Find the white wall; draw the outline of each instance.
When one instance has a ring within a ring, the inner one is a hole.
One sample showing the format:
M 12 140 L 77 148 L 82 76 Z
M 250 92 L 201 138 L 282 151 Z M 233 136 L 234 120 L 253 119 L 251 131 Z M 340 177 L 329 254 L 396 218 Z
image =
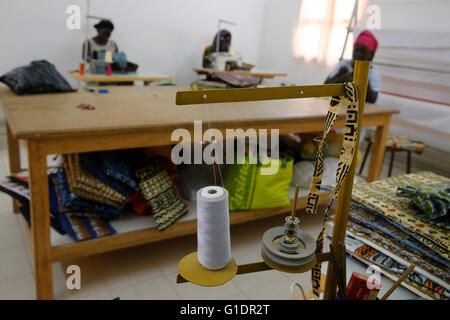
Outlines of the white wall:
M 264 21 L 263 41 L 261 47 L 261 55 L 259 60 L 261 68 L 287 71 L 288 77 L 280 80 L 289 83 L 303 84 L 322 83 L 333 67 L 323 67 L 313 63 L 306 63 L 293 57 L 292 42 L 294 29 L 297 23 L 301 0 L 267 0 Z M 450 0 L 369 0 L 367 4 L 374 4 L 379 6 L 381 10 L 381 28 L 386 29 L 396 29 L 401 30 L 446 32 L 450 31 L 450 20 L 448 16 L 450 9 Z M 335 49 L 341 51 L 342 47 Z
M 138 63 L 141 70 L 165 73 L 173 77 L 175 83 L 188 84 L 197 77 L 191 68 L 201 66 L 203 49 L 210 44 L 217 29 L 217 22 L 219 18 L 236 22 L 237 26 L 225 26 L 233 33 L 232 46 L 242 54 L 246 62 L 258 64 L 260 43 L 265 1 L 257 0 L 121 0 L 91 0 L 90 13 L 93 15 L 110 17 L 116 26 L 111 38 L 117 41 L 119 49 L 125 51 L 130 61 Z M 58 70 L 69 80 L 67 71 L 76 69 L 81 59 L 81 46 L 85 36 L 85 27 L 83 18 L 81 30 L 70 30 L 66 28 L 66 8 L 72 4 L 79 5 L 84 16 L 87 1 L 81 0 L 1 0 L 0 5 L 0 37 L 1 41 L 0 60 L 0 75 L 15 67 L 26 64 L 35 59 L 46 59 L 55 64 Z M 91 36 L 97 34 L 92 25 L 89 30 Z
M 276 78 L 274 82 L 300 85 L 305 84 L 319 84 L 323 82 L 333 67 L 323 67 L 313 63 L 306 63 L 293 57 L 292 42 L 294 29 L 297 23 L 301 0 L 267 0 L 263 28 L 263 40 L 261 46 L 261 54 L 259 60 L 260 68 L 288 72 L 288 78 Z M 415 31 L 450 32 L 450 20 L 448 16 L 450 9 L 450 0 L 369 0 L 369 4 L 379 5 L 381 12 L 381 29 L 387 29 Z M 411 119 L 411 110 L 422 110 L 428 113 L 439 108 L 440 112 L 431 112 L 432 116 L 437 118 L 444 115 L 446 120 L 450 115 L 449 107 L 404 99 L 397 99 L 381 94 L 379 102 L 400 110 L 401 114 L 396 117 L 424 125 L 430 114 L 426 117 L 418 117 Z M 431 146 L 442 149 L 442 144 L 430 142 Z M 335 49 L 341 51 L 342 47 Z M 421 138 L 428 141 L 427 137 Z M 450 83 L 445 84 L 450 87 Z
M 258 67 L 265 70 L 271 70 L 279 72 L 285 72 L 289 75 L 285 78 L 275 78 L 273 82 L 302 85 L 303 84 L 322 84 L 331 68 L 318 67 L 316 64 L 309 64 L 294 58 L 292 43 L 294 30 L 297 24 L 301 0 L 285 0 L 281 1 L 273 0 L 267 0 L 266 4 L 263 28 L 263 40 L 261 46 L 259 62 Z

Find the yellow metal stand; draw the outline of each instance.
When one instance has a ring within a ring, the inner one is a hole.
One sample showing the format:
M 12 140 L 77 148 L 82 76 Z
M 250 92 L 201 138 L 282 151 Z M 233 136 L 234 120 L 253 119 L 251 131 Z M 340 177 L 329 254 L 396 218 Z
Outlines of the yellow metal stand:
M 195 91 L 181 91 L 177 93 L 176 101 L 178 105 L 233 102 L 304 98 L 317 97 L 340 96 L 345 95 L 344 84 L 329 84 L 327 85 L 263 88 Z M 345 237 L 356 165 L 357 152 L 355 152 L 351 166 L 339 192 L 331 243 L 330 252 L 315 255 L 315 259 L 317 263 L 329 261 L 325 286 L 324 299 L 334 299 L 336 294 L 336 287 L 339 285 L 341 291 L 345 292 Z M 180 273 L 177 277 L 177 283 L 192 281 L 202 282 L 204 286 L 212 286 L 224 283 L 231 279 L 224 280 L 228 277 L 234 277 L 234 275 L 274 269 L 280 270 L 279 266 L 271 266 L 271 262 L 266 259 L 262 262 L 238 266 L 236 264 L 234 274 L 225 272 L 208 270 L 208 281 L 196 272 L 200 271 L 189 270 L 200 267 L 206 269 L 199 264 L 195 252 L 183 258 L 180 264 Z M 355 150 L 359 149 L 360 131 L 364 109 L 370 65 L 370 61 L 355 61 L 353 77 L 353 81 L 358 89 L 359 111 L 357 139 Z M 281 271 L 295 273 L 305 272 L 311 269 L 313 265 L 303 267 L 298 270 Z M 215 280 L 216 276 L 221 280 Z
M 194 252 L 184 257 L 179 263 L 178 269 L 181 276 L 188 281 L 198 285 L 205 286 L 217 286 L 225 283 L 233 279 L 237 272 L 238 267 L 234 259 L 232 258 L 228 265 L 223 268 L 219 270 L 211 270 L 207 269 L 200 264 L 198 260 L 197 252 Z

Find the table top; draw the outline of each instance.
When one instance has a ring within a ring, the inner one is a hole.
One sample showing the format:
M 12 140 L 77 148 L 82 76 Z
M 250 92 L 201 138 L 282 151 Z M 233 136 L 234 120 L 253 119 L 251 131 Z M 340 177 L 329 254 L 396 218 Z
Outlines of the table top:
M 40 137 L 75 136 L 94 134 L 123 133 L 132 133 L 146 131 L 159 131 L 163 129 L 192 128 L 194 120 L 208 121 L 208 113 L 213 127 L 240 128 L 250 127 L 255 128 L 270 124 L 301 120 L 324 119 L 330 103 L 325 99 L 312 98 L 230 103 L 222 103 L 203 105 L 190 105 L 184 106 L 175 104 L 176 91 L 189 90 L 186 86 L 107 86 L 109 93 L 104 94 L 92 93 L 82 89 L 71 93 L 58 93 L 17 96 L 8 87 L 0 86 L 0 99 L 4 113 L 13 134 L 16 138 L 23 139 Z M 366 104 L 365 117 L 397 113 L 396 110 L 376 105 Z M 88 103 L 95 106 L 95 110 L 87 110 L 76 107 L 82 103 Z
M 172 81 L 171 77 L 160 73 L 150 72 L 143 72 L 137 71 L 139 72 L 117 73 L 113 72 L 111 76 L 108 76 L 104 74 L 96 74 L 86 73 L 80 76 L 78 72 L 69 72 L 71 76 L 78 80 L 82 81 L 103 82 L 115 82 L 138 81 Z
M 194 71 L 201 74 L 212 73 L 218 72 L 223 73 L 238 75 L 250 76 L 259 77 L 273 78 L 274 77 L 279 76 L 283 77 L 288 75 L 285 73 L 280 73 L 265 71 L 260 70 L 248 71 L 243 70 L 235 71 L 227 71 L 217 70 L 209 68 L 193 68 L 193 72 Z

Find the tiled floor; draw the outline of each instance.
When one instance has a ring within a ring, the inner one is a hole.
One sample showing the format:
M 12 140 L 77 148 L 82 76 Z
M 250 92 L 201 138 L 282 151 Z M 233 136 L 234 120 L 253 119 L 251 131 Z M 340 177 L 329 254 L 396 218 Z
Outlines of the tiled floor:
M 116 297 L 125 299 L 291 299 L 290 286 L 293 281 L 299 282 L 306 292 L 311 289 L 310 273 L 296 275 L 272 271 L 268 271 L 238 276 L 226 284 L 218 287 L 206 288 L 187 283 L 176 285 L 177 263 L 182 257 L 196 249 L 196 236 L 186 236 L 176 239 L 97 255 L 53 264 L 54 294 L 56 299 L 112 299 Z M 11 198 L 0 192 L 0 299 L 35 299 L 34 276 L 31 256 L 23 227 L 18 215 L 13 214 L 11 208 Z M 239 264 L 261 261 L 260 254 L 261 237 L 265 230 L 282 223 L 282 217 L 275 217 L 231 227 L 232 255 Z M 66 286 L 67 277 L 66 268 L 70 265 L 78 265 L 81 270 L 81 290 L 68 290 Z M 308 217 L 301 215 L 302 227 L 316 237 L 319 231 L 322 216 Z M 0 176 L 8 174 L 7 154 L 5 136 L 0 134 Z M 354 271 L 365 272 L 365 268 L 348 258 L 347 270 L 348 276 Z M 397 299 L 413 297 L 411 293 L 400 287 L 391 297 Z M 383 278 L 381 293 L 385 292 L 393 283 L 389 279 Z M 400 163 L 394 170 L 394 174 L 404 173 Z M 386 165 L 382 173 L 386 176 Z M 326 264 L 322 270 L 326 271 Z

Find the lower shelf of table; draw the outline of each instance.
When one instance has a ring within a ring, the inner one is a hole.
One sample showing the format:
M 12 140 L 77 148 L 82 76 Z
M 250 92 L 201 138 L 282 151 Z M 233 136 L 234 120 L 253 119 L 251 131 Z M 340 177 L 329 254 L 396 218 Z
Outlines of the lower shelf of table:
M 52 229 L 51 232 L 52 256 L 52 261 L 58 261 L 96 254 L 109 251 L 170 239 L 186 235 L 195 234 L 197 230 L 196 217 L 196 202 L 187 202 L 189 210 L 188 214 L 183 217 L 174 224 L 163 231 L 158 230 L 152 216 L 140 216 L 129 214 L 120 219 L 111 222 L 111 224 L 118 234 L 82 241 L 74 241 L 67 235 L 61 235 Z M 234 211 L 230 212 L 230 224 L 233 225 L 287 213 L 291 211 L 289 207 L 281 207 L 242 211 Z M 306 191 L 302 191 L 297 204 L 297 210 L 305 209 L 306 203 Z M 322 192 L 318 202 L 322 204 L 328 203 L 330 196 L 330 192 Z

